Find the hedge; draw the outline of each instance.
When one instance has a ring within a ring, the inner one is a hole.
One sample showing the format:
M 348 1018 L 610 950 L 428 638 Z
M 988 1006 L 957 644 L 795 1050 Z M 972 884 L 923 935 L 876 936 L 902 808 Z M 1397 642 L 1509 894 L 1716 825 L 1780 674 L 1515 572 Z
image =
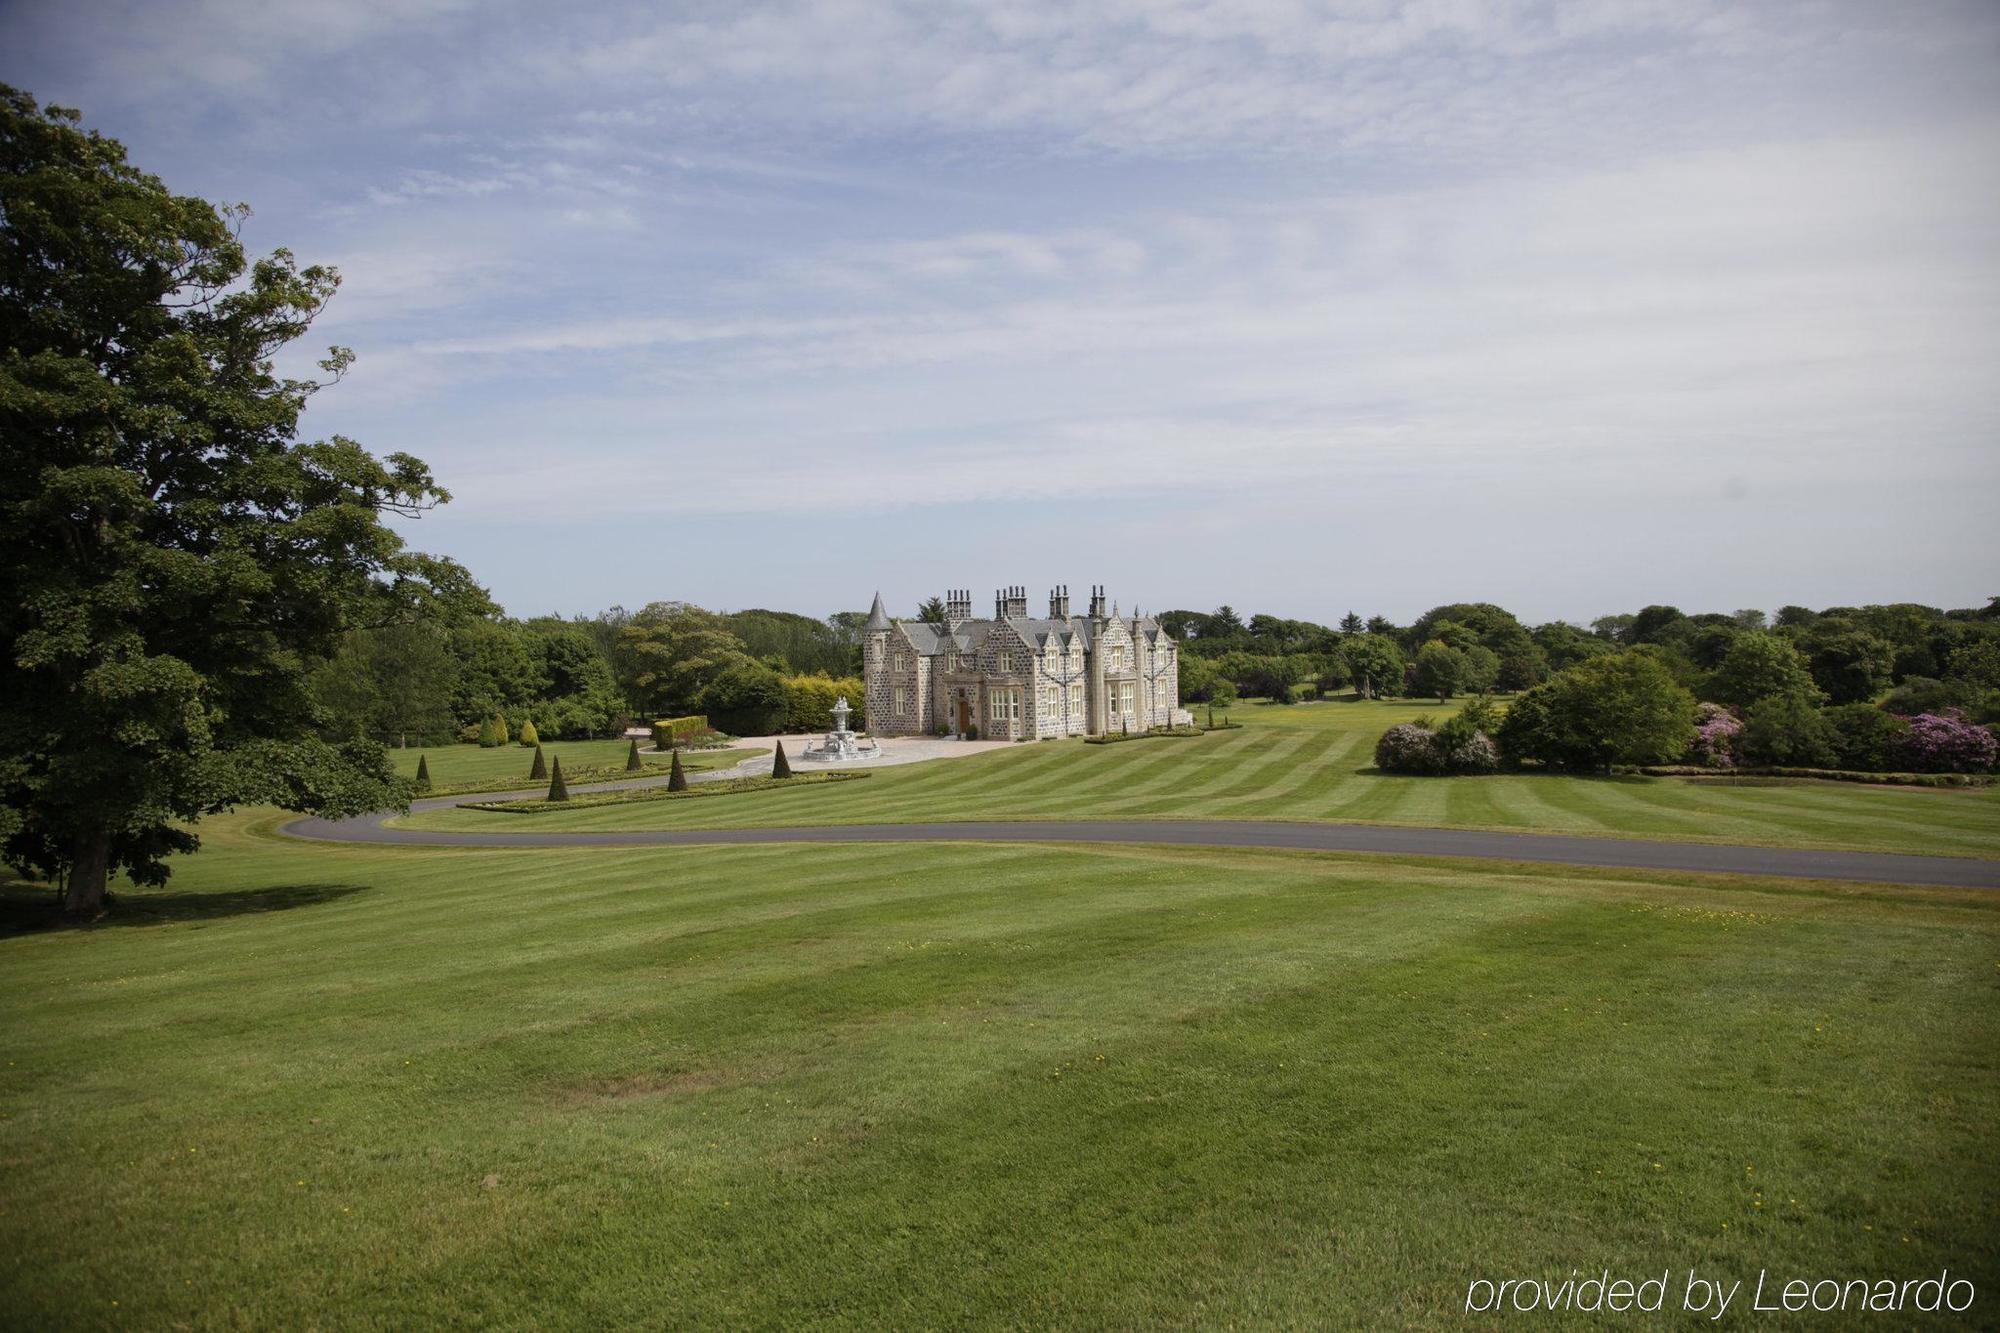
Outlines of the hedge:
M 1747 766 L 1728 769 L 1683 765 L 1650 765 L 1637 767 L 1619 766 L 1613 771 L 1661 777 L 1697 777 L 1716 780 L 1738 777 L 1777 777 L 1911 787 L 1980 787 L 1992 785 L 1996 779 L 1992 775 L 1956 773 L 1867 772 L 1851 770 L 1770 766 Z
M 680 744 L 709 729 L 707 715 L 691 715 L 680 717 L 656 720 L 651 724 L 656 749 L 665 749 Z
M 783 678 L 784 704 L 783 730 L 790 732 L 825 733 L 832 726 L 832 710 L 837 699 L 845 696 L 850 706 L 849 728 L 856 731 L 865 730 L 865 688 L 861 679 L 852 677 L 834 678 L 824 674 L 787 676 Z

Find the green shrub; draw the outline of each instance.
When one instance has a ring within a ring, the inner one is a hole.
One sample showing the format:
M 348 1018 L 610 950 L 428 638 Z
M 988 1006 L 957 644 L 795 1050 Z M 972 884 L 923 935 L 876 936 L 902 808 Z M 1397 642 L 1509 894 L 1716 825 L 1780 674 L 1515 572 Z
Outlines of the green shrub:
M 791 778 L 792 773 L 782 740 L 778 740 L 776 746 L 771 776 L 775 779 Z
M 633 772 L 642 771 L 644 767 L 635 736 L 630 742 L 625 768 L 627 772 Z
M 487 719 L 481 723 L 478 735 L 478 744 L 483 748 L 496 748 L 505 744 L 507 739 L 504 721 L 495 717 Z
M 1682 755 L 1694 731 L 1695 700 L 1662 663 L 1648 653 L 1630 651 L 1586 659 L 1517 697 L 1500 726 L 1499 744 L 1511 762 L 1532 761 L 1554 769 L 1606 771 L 1614 763 L 1666 763 Z
M 518 743 L 523 747 L 539 745 L 539 734 L 532 719 L 523 722 L 518 735 Z
M 671 791 L 684 791 L 689 787 L 680 758 L 680 751 L 676 749 L 671 752 L 671 766 L 667 788 Z
M 1897 737 L 1910 728 L 1907 720 L 1870 704 L 1852 703 L 1824 710 L 1823 716 L 1831 728 L 1835 764 L 1839 769 L 1861 771 L 1882 771 L 1893 767 L 1892 757 Z
M 1794 692 L 1769 696 L 1754 703 L 1749 709 L 1736 748 L 1748 764 L 1818 768 L 1831 767 L 1836 761 L 1836 733 L 1815 702 L 1817 695 Z
M 430 788 L 431 782 L 427 762 L 427 755 L 420 755 L 419 763 L 415 778 L 416 789 L 424 792 Z
M 537 744 L 534 749 L 533 758 L 528 776 L 528 780 L 541 780 L 549 778 L 549 772 L 541 745 Z
M 559 755 L 553 765 L 550 787 L 546 799 L 551 802 L 560 802 L 569 800 L 568 790 L 562 773 Z
M 705 714 L 724 730 L 739 735 L 764 735 L 776 732 L 783 723 L 786 698 L 783 677 L 762 663 L 748 662 L 727 668 L 703 689 L 699 701 Z

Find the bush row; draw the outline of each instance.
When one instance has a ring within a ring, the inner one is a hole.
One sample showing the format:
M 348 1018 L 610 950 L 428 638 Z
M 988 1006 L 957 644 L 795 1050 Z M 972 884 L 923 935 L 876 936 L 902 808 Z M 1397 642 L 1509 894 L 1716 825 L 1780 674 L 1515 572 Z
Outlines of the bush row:
M 1638 773 L 1646 776 L 1720 778 L 1736 776 L 1794 778 L 1885 785 L 1940 788 L 1951 787 L 1984 787 L 1996 782 L 1992 774 L 1889 772 L 1779 766 L 1750 766 L 1722 769 L 1701 765 L 1646 765 L 1642 766 L 1620 766 L 1616 771 Z

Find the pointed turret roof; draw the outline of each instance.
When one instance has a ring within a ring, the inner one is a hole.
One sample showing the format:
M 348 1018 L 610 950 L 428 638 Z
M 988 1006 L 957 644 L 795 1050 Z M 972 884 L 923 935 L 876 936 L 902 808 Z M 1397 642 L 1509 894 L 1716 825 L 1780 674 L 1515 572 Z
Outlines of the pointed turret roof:
M 891 628 L 891 624 L 878 589 L 875 595 L 869 617 L 864 626 L 864 631 L 869 633 L 884 632 Z

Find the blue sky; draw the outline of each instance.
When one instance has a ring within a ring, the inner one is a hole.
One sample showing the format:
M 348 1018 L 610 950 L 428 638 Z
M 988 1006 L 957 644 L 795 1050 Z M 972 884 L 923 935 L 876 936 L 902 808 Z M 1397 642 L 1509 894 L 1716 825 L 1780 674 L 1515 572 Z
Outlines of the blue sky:
M 1906 599 L 1979 605 L 2000 583 L 2000 8 L 1988 3 L 1559 3 L 836 3 L 592 6 L 305 0 L 27 4 L 0 7 L 0 78 L 78 108 L 178 190 L 254 206 L 247 241 L 341 267 L 346 284 L 310 341 L 352 346 L 358 365 L 307 414 L 308 431 L 426 457 L 458 499 L 408 530 L 413 544 L 462 558 L 517 615 L 680 597 L 716 607 L 863 608 L 877 586 L 898 612 L 942 588 L 1105 583 L 1128 609 L 1219 604 L 1330 621 L 1349 609 L 1407 619 L 1436 602 L 1493 599 L 1536 621 L 1674 602 L 1689 610 Z

